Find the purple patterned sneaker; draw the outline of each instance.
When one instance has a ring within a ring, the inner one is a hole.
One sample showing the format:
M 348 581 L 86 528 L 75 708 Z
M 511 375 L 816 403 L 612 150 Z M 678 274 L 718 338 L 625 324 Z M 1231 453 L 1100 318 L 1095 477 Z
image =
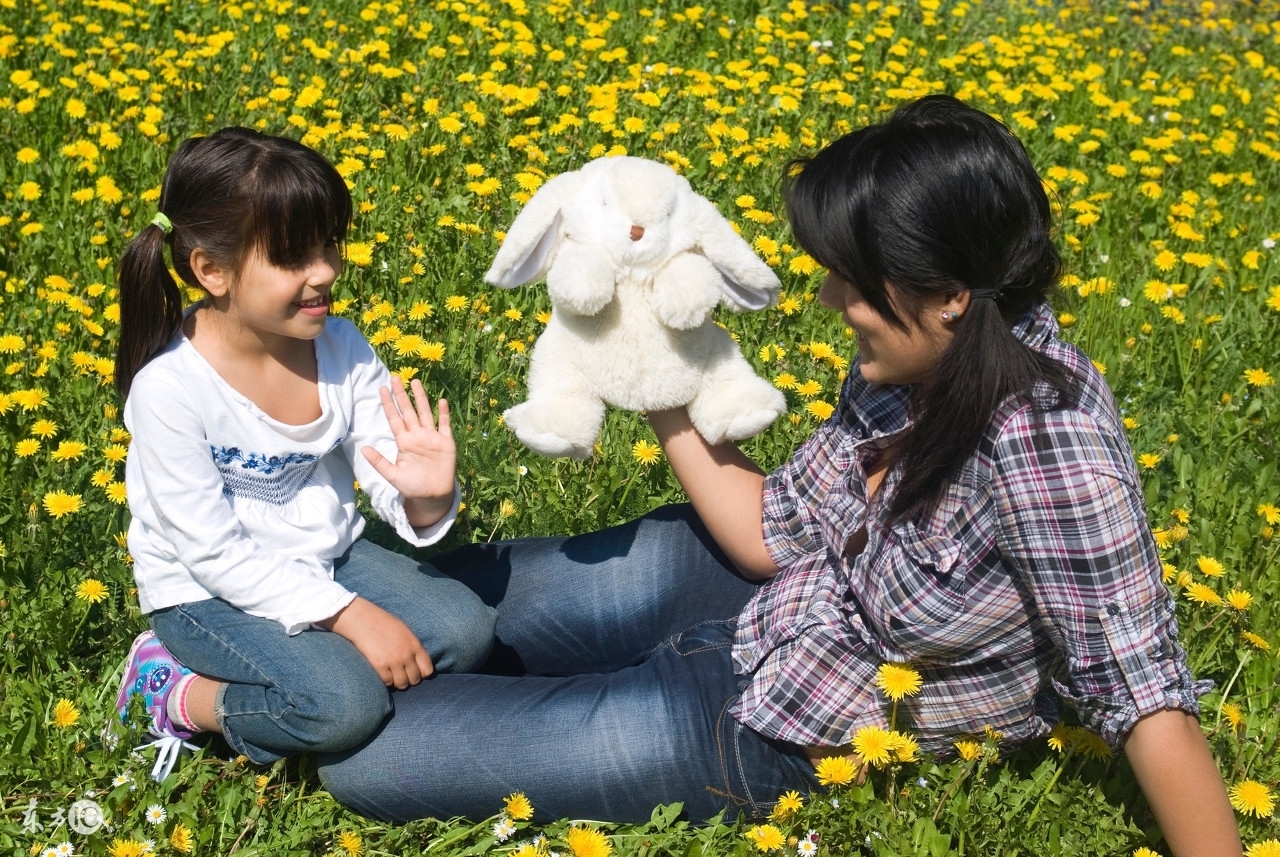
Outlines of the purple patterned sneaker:
M 136 637 L 127 658 L 126 667 L 116 704 L 121 721 L 126 719 L 131 698 L 135 694 L 142 695 L 151 720 L 148 731 L 157 738 L 174 738 L 182 740 L 191 738 L 195 733 L 185 730 L 173 723 L 168 714 L 167 703 L 170 693 L 184 675 L 190 675 L 192 671 L 178 662 L 150 629 Z

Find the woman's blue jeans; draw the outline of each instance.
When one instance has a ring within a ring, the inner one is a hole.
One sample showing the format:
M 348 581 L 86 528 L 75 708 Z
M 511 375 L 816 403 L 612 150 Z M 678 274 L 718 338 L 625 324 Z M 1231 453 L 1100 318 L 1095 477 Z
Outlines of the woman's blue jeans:
M 814 788 L 813 768 L 799 747 L 766 739 L 740 725 L 726 712 L 740 691 L 729 657 L 736 617 L 756 587 L 736 574 L 688 506 L 662 508 L 630 524 L 577 537 L 520 540 L 462 548 L 434 559 L 436 567 L 464 582 L 498 610 L 497 643 L 489 668 L 513 674 L 441 675 L 392 696 L 395 711 L 376 735 L 352 751 L 320 757 L 320 774 L 328 790 L 343 803 L 364 815 L 390 821 L 461 816 L 479 819 L 501 812 L 503 799 L 514 792 L 525 792 L 540 819 L 571 818 L 637 822 L 648 820 L 655 805 L 682 802 L 689 819 L 705 820 L 724 810 L 728 817 L 766 815 L 783 791 Z
M 215 716 L 230 746 L 257 764 L 266 764 L 293 753 L 345 750 L 371 736 L 392 709 L 389 692 L 372 666 L 350 642 L 336 633 L 314 628 L 290 637 L 279 622 L 247 614 L 220 599 L 209 599 L 158 610 L 148 617 L 159 638 L 180 662 L 200 674 L 224 681 L 215 701 Z M 421 640 L 438 672 L 480 668 L 491 650 L 496 613 L 468 588 L 426 564 L 361 539 L 335 562 L 334 580 L 401 619 Z

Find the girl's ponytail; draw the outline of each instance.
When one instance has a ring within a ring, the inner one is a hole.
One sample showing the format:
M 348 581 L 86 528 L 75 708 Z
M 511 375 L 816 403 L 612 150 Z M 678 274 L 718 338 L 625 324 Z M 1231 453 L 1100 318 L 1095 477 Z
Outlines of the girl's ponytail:
M 120 260 L 118 277 L 120 297 L 121 319 L 115 367 L 115 380 L 121 403 L 127 398 L 133 378 L 148 361 L 164 348 L 177 332 L 182 320 L 182 297 L 178 286 L 165 264 L 164 249 L 166 234 L 162 227 L 154 223 L 145 228 L 131 241 Z

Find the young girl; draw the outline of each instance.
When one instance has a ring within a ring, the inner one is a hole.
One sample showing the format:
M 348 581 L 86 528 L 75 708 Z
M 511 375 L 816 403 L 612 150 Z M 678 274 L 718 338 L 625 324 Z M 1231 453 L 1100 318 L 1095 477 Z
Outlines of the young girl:
M 328 317 L 331 291 L 342 266 L 339 250 L 353 213 L 344 179 L 320 154 L 293 141 L 240 127 L 183 142 L 166 170 L 156 217 L 129 245 L 120 264 L 121 333 L 115 372 L 131 440 L 125 475 L 132 519 L 127 535 L 141 607 L 153 627 L 134 642 L 117 704 L 123 717 L 134 693 L 142 693 L 155 736 L 181 740 L 201 731 L 220 731 L 236 751 L 261 764 L 301 751 L 337 751 L 364 741 L 392 709 L 388 688 L 404 690 L 436 672 L 471 669 L 485 660 L 491 646 L 495 613 L 466 588 L 429 567 L 364 540 L 353 486 L 358 482 L 376 510 L 410 545 L 429 546 L 447 533 L 460 504 L 447 402 L 438 401 L 438 427 L 418 380 L 411 400 L 350 322 Z M 180 279 L 206 296 L 184 314 L 180 290 L 165 265 L 165 244 Z
M 362 812 L 385 818 L 485 816 L 511 791 L 522 790 L 544 816 L 644 821 L 655 804 L 681 801 L 690 817 L 767 815 L 783 790 L 815 788 L 815 760 L 848 752 L 860 727 L 888 725 L 894 705 L 874 686 L 883 663 L 910 663 L 924 678 L 920 692 L 896 705 L 897 720 L 929 753 L 952 754 L 956 740 L 994 729 L 1007 749 L 1048 735 L 1063 701 L 1110 745 L 1124 750 L 1175 855 L 1240 855 L 1233 813 L 1197 717 L 1198 685 L 1188 671 L 1126 436 L 1111 394 L 1089 359 L 1060 338 L 1046 299 L 1061 273 L 1048 200 L 1022 144 L 999 122 L 944 95 L 901 106 L 887 121 L 848 134 L 797 166 L 786 193 L 796 241 L 829 270 L 819 301 L 842 315 L 857 336 L 857 351 L 835 413 L 779 468 L 766 475 L 732 445 L 708 446 L 682 408 L 648 417 L 696 513 L 661 510 L 627 526 L 564 540 L 543 539 L 464 549 L 436 560 L 499 606 L 498 637 L 521 657 L 524 676 L 451 675 L 403 694 L 379 734 L 355 751 L 321 758 L 321 776 L 335 797 Z

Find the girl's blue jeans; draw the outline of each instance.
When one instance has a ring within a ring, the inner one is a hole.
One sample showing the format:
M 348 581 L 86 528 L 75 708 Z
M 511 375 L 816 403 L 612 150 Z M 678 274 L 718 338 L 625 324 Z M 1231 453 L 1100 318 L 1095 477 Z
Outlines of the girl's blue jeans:
M 148 615 L 155 633 L 178 660 L 199 674 L 224 681 L 215 701 L 215 716 L 230 746 L 256 763 L 265 764 L 302 751 L 324 752 L 349 749 L 373 734 L 392 709 L 391 695 L 371 665 L 349 641 L 335 633 L 315 628 L 289 637 L 279 622 L 250 615 L 217 598 L 165 608 Z M 483 664 L 491 650 L 496 613 L 467 587 L 430 566 L 361 539 L 335 562 L 334 580 L 401 619 L 423 641 L 437 672 L 476 669 Z
M 320 757 L 320 776 L 335 798 L 364 815 L 390 821 L 461 816 L 479 819 L 501 812 L 506 796 L 523 791 L 540 819 L 569 818 L 646 822 L 656 805 L 682 802 L 688 818 L 767 814 L 782 792 L 816 787 L 812 766 L 799 747 L 766 739 L 743 727 L 726 712 L 740 691 L 729 656 L 736 617 L 756 587 L 736 574 L 689 507 L 667 507 L 621 527 L 575 537 L 520 540 L 462 548 L 432 560 L 437 567 L 467 584 L 498 610 L 496 647 L 487 675 L 442 674 L 393 696 L 394 712 L 378 733 L 354 750 Z

